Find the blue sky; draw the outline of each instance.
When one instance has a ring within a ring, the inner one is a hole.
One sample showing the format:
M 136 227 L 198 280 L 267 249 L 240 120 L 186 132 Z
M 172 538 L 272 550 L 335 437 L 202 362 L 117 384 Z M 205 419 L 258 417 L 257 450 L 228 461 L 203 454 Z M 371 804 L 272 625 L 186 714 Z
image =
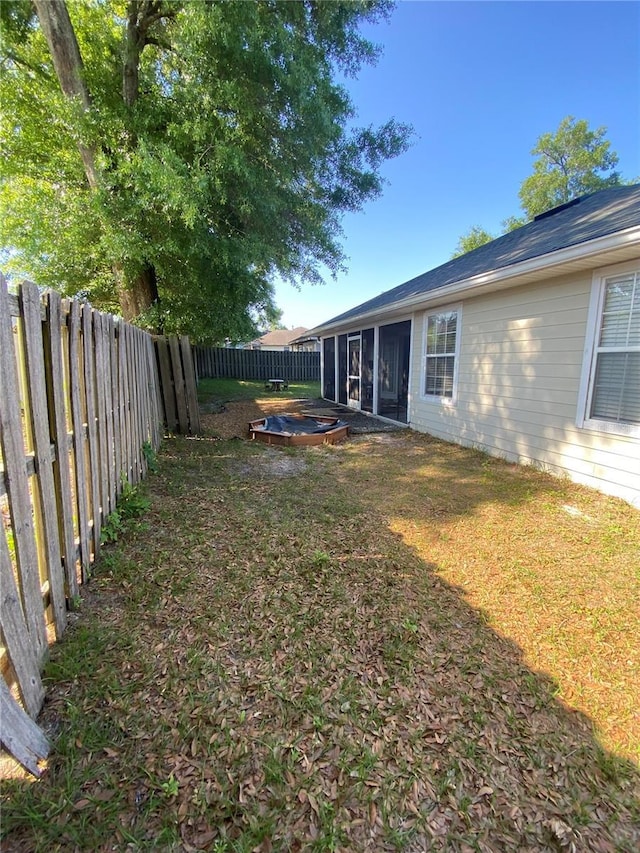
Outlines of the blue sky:
M 627 181 L 640 176 L 640 2 L 454 2 L 400 1 L 388 22 L 364 28 L 363 33 L 383 47 L 383 54 L 376 66 L 363 68 L 357 80 L 346 81 L 358 113 L 358 125 L 379 125 L 391 117 L 412 124 L 417 135 L 411 150 L 385 165 L 382 173 L 388 183 L 382 196 L 343 221 L 348 272 L 322 286 L 304 286 L 299 292 L 284 282 L 276 285 L 276 301 L 286 326 L 312 327 L 449 259 L 459 239 L 474 224 L 498 234 L 503 219 L 520 213 L 518 191 L 522 180 L 532 173 L 533 158 L 530 152 L 541 134 L 554 131 L 566 115 L 587 120 L 592 130 L 604 125 L 613 150 L 619 155 L 618 169 Z

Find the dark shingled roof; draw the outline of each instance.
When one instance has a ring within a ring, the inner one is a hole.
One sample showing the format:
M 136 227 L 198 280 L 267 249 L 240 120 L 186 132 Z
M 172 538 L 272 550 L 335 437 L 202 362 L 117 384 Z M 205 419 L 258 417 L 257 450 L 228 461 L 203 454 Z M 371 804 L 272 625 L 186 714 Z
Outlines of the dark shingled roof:
M 529 223 L 490 242 L 375 297 L 324 323 L 320 327 L 329 326 L 359 315 L 377 311 L 402 300 L 430 292 L 439 288 L 469 279 L 481 274 L 509 267 L 518 263 L 615 233 L 640 224 L 640 185 L 610 188 L 581 197 L 542 214 Z

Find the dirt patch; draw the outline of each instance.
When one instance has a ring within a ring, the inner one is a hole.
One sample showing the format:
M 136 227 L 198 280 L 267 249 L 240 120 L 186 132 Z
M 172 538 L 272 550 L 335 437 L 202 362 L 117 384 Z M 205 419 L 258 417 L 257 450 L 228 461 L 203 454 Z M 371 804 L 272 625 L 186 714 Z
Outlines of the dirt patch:
M 205 412 L 201 417 L 201 425 L 204 431 L 223 439 L 240 438 L 245 439 L 249 437 L 249 423 L 254 420 L 262 418 L 272 414 L 297 413 L 309 406 L 310 400 L 296 400 L 269 398 L 252 401 L 229 402 L 224 405 L 224 410 L 216 413 Z
M 239 468 L 239 475 L 251 479 L 256 477 L 260 478 L 283 477 L 293 477 L 303 472 L 307 466 L 306 458 L 302 455 L 290 456 L 275 447 L 266 446 L 264 453 L 254 457 Z
M 218 402 L 210 403 L 201 409 L 201 425 L 206 432 L 224 439 L 249 437 L 249 422 L 274 414 L 306 413 L 340 418 L 349 424 L 350 435 L 395 433 L 404 429 L 403 425 L 388 422 L 343 406 L 328 406 L 327 401 L 308 399 L 281 399 L 270 397 L 253 401 L 242 401 L 223 403 Z

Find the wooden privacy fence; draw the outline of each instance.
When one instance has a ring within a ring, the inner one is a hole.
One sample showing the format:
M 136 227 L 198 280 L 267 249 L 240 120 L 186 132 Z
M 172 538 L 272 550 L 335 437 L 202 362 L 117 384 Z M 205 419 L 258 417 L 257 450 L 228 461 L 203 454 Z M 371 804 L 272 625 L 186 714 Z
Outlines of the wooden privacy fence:
M 114 510 L 125 481 L 135 485 L 145 476 L 150 458 L 161 442 L 163 419 L 173 431 L 192 429 L 198 422 L 192 359 L 188 339 L 156 340 L 143 331 L 77 301 L 64 300 L 54 291 L 42 298 L 35 284 L 23 283 L 16 297 L 8 294 L 5 280 L 0 274 L 0 668 L 0 741 L 31 771 L 38 774 L 37 761 L 46 749 L 46 741 L 32 719 L 38 715 L 44 695 L 40 674 L 50 643 L 64 634 L 68 611 L 76 605 L 80 585 L 89 578 L 91 565 L 99 551 L 103 521 Z
M 306 352 L 249 350 L 217 347 L 206 347 L 196 346 L 194 349 L 197 378 L 231 378 L 247 380 L 266 380 L 272 378 L 279 378 L 291 381 L 320 381 L 320 353 Z
M 165 427 L 171 432 L 196 434 L 200 432 L 199 407 L 197 397 L 196 378 L 192 350 L 188 336 L 179 337 L 154 337 L 162 397 Z

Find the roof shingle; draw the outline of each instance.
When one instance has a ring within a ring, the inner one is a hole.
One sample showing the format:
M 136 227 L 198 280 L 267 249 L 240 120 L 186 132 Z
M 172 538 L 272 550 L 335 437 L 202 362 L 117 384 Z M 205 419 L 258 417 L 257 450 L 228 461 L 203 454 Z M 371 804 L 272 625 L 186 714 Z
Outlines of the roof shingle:
M 640 184 L 606 189 L 577 199 L 543 214 L 531 222 L 484 245 L 379 295 L 323 323 L 322 327 L 389 306 L 402 300 L 430 292 L 444 286 L 464 281 L 478 275 L 505 268 L 544 255 L 640 225 Z

